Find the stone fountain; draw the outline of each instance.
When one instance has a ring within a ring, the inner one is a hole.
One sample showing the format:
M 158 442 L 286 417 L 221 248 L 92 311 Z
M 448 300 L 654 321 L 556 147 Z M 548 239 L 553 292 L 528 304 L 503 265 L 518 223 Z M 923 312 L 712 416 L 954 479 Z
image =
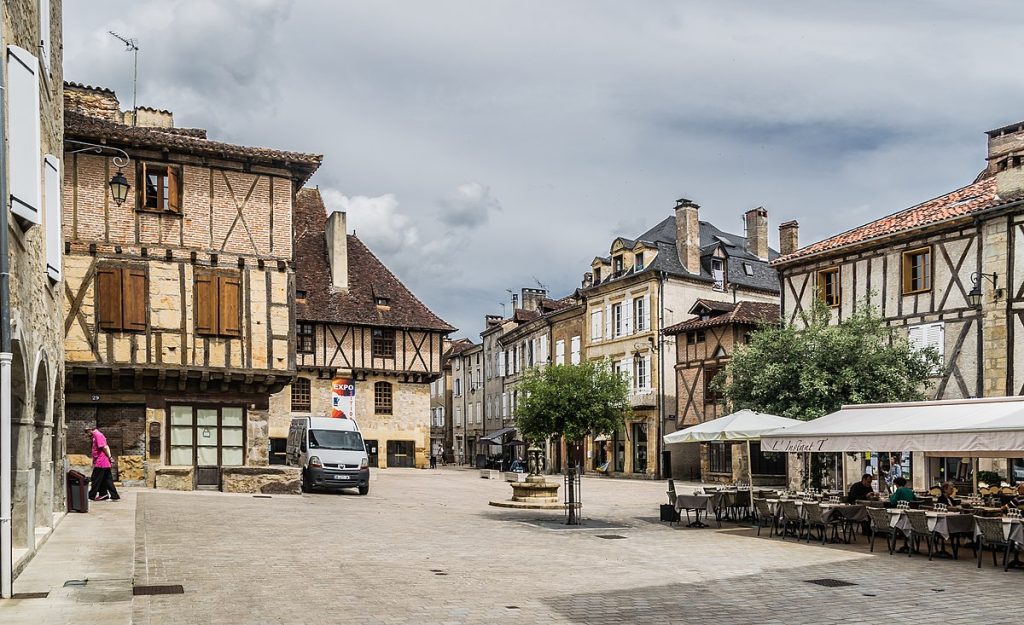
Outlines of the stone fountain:
M 546 460 L 542 454 L 542 449 L 533 444 L 528 450 L 529 458 L 528 465 L 530 472 L 525 482 L 512 482 L 513 495 L 510 500 L 490 501 L 489 505 L 499 507 L 523 509 L 564 509 L 564 504 L 558 500 L 558 490 L 562 484 L 547 481 L 542 473 L 546 467 Z

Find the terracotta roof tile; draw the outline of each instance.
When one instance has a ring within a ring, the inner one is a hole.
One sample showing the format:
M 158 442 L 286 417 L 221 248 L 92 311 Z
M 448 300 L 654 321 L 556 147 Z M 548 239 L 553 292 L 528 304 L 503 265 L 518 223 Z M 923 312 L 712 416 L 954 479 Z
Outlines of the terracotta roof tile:
M 956 218 L 966 216 L 1001 203 L 1001 199 L 996 193 L 996 183 L 994 178 L 986 178 L 957 190 L 818 242 L 809 245 L 776 259 L 771 263 L 773 266 L 831 251 L 851 245 Z
M 296 303 L 296 319 L 307 321 L 432 330 L 448 333 L 456 330 L 431 311 L 354 235 L 347 235 L 348 271 L 349 290 L 343 293 L 333 289 L 326 243 L 327 212 L 318 189 L 304 188 L 297 193 L 294 207 L 296 288 L 306 292 L 306 303 Z M 384 295 L 390 300 L 387 308 L 377 306 L 375 296 Z
M 694 318 L 666 328 L 663 333 L 667 335 L 672 335 L 691 330 L 734 324 L 757 325 L 778 322 L 781 316 L 779 304 L 759 302 L 741 301 L 732 306 L 731 310 L 707 319 Z
M 204 131 L 197 129 L 183 129 L 148 127 L 132 127 L 106 119 L 84 114 L 80 111 L 65 110 L 65 136 L 69 139 L 79 139 L 110 144 L 130 151 L 134 147 L 166 149 L 183 153 L 219 158 L 258 162 L 291 169 L 300 183 L 304 183 L 319 167 L 322 159 L 320 155 L 278 150 L 259 147 L 240 146 L 206 139 Z

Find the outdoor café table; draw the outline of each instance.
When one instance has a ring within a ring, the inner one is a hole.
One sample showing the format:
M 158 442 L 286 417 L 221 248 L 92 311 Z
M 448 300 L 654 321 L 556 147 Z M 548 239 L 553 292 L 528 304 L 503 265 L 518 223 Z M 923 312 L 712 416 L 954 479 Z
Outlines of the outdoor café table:
M 677 496 L 675 507 L 677 511 L 685 511 L 689 520 L 689 511 L 694 511 L 696 515 L 696 520 L 687 524 L 688 527 L 697 527 L 697 528 L 710 527 L 706 524 L 701 522 L 701 513 L 704 512 L 709 516 L 715 514 L 714 505 L 714 497 L 711 495 L 691 495 L 681 494 Z
M 729 511 L 741 508 L 749 509 L 751 503 L 750 490 L 720 490 L 712 494 L 714 511 L 719 524 L 723 516 L 731 518 Z
M 957 538 L 962 535 L 973 536 L 976 530 L 973 515 L 969 514 L 934 512 L 925 512 L 929 530 L 934 532 L 953 545 L 953 555 L 943 550 L 933 554 L 937 555 L 956 558 L 956 554 L 959 546 L 958 542 L 951 541 L 951 538 Z M 910 537 L 910 521 L 901 509 L 889 509 L 892 527 L 901 530 L 906 536 Z
M 868 515 L 865 505 L 857 504 L 830 503 L 828 504 L 822 504 L 823 517 L 823 521 L 827 523 L 831 522 L 834 516 L 838 515 L 847 521 L 852 522 L 860 522 L 868 520 Z
M 1002 517 L 1003 530 L 1004 536 L 1007 540 L 1012 541 L 1020 545 L 1024 545 L 1024 520 L 1018 518 Z M 980 532 L 975 523 L 973 531 L 975 538 L 980 537 Z

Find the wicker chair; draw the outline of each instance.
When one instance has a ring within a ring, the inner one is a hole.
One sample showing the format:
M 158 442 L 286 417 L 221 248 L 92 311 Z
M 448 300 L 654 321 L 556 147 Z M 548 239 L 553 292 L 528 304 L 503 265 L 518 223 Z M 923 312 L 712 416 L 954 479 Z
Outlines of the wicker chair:
M 910 539 L 914 545 L 914 549 L 908 549 L 908 557 L 912 555 L 913 551 L 920 551 L 920 541 L 923 539 L 926 543 L 928 551 L 928 559 L 932 560 L 933 554 L 935 550 L 936 534 L 929 528 L 925 511 L 907 509 L 904 513 L 907 517 L 911 530 Z
M 981 567 L 982 554 L 986 547 L 991 549 L 993 561 L 993 566 L 997 566 L 996 549 L 1003 550 L 1003 562 L 1004 572 L 1008 569 L 1010 550 L 1016 550 L 1015 544 L 1005 538 L 1001 519 L 997 517 L 988 517 L 974 516 L 975 521 L 980 533 L 977 539 L 978 546 L 977 551 L 977 567 Z
M 896 538 L 896 529 L 891 526 L 891 521 L 889 512 L 883 508 L 868 507 L 867 511 L 870 521 L 870 551 L 873 552 L 876 536 L 880 534 L 886 536 L 888 550 L 890 555 L 894 553 Z
M 780 501 L 782 511 L 779 530 L 775 533 L 785 539 L 786 531 L 791 527 L 795 527 L 797 539 L 802 537 L 804 522 L 805 522 L 798 506 L 792 501 Z
M 759 536 L 762 528 L 769 527 L 770 529 L 769 537 L 773 536 L 776 530 L 778 523 L 778 519 L 777 515 L 772 514 L 766 499 L 760 498 L 753 498 L 753 505 L 755 516 L 755 521 L 757 525 L 757 535 Z
M 842 519 L 825 522 L 820 504 L 814 503 L 805 503 L 803 507 L 805 517 L 806 537 L 808 544 L 811 537 L 811 530 L 816 529 L 819 531 L 822 544 L 824 544 L 829 530 L 832 529 L 832 540 L 838 539 L 838 528 L 842 523 Z

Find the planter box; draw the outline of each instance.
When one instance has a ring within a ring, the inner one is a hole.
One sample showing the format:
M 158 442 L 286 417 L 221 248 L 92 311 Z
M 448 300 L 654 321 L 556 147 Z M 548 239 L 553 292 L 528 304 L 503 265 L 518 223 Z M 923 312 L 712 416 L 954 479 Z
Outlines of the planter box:
M 504 472 L 505 482 L 525 482 L 528 474 L 520 472 Z
M 501 472 L 491 469 L 480 469 L 480 477 L 483 479 L 500 479 L 501 475 Z

